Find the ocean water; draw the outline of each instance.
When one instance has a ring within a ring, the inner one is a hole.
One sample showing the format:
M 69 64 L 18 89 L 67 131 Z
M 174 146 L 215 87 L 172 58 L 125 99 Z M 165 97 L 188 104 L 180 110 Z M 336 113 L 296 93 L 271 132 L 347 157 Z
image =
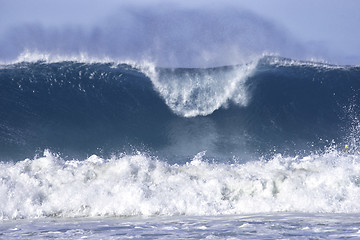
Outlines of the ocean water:
M 244 64 L 207 68 L 162 68 L 150 63 L 115 62 L 110 60 L 64 58 L 60 59 L 28 58 L 0 65 L 0 238 L 28 239 L 55 238 L 72 238 L 115 239 L 120 238 L 159 239 L 290 239 L 359 238 L 360 190 L 359 115 L 360 67 L 331 65 L 324 63 L 299 61 L 273 56 L 264 56 Z
M 343 238 L 350 239 L 358 239 L 360 234 L 359 229 L 359 214 L 315 214 L 293 213 L 280 213 L 272 214 L 268 213 L 258 214 L 215 216 L 176 216 L 170 217 L 166 216 L 158 217 L 108 218 L 70 219 L 42 219 L 24 220 L 6 222 L 1 225 L 2 238 L 15 239 L 129 239 L 339 239 Z

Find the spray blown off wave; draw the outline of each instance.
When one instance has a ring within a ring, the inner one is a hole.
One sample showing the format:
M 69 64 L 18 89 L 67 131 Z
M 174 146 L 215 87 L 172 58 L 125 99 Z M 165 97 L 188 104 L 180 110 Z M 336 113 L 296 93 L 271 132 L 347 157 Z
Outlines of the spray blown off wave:
M 360 192 L 360 160 L 358 155 L 346 155 L 333 151 L 320 155 L 314 155 L 303 158 L 287 158 L 277 155 L 269 161 L 257 161 L 244 164 L 221 164 L 209 163 L 203 153 L 199 153 L 188 163 L 181 165 L 176 164 L 172 165 L 141 154 L 115 157 L 104 159 L 94 155 L 82 161 L 75 160 L 65 161 L 45 150 L 44 156 L 13 163 L 1 163 L 0 177 L 0 219 L 9 219 L 57 216 L 58 217 L 164 215 L 211 215 L 287 211 L 310 212 L 337 212 L 348 213 L 360 212 L 360 205 L 358 199 Z
M 130 59 L 137 62 L 147 59 L 155 62 L 157 66 L 170 67 L 210 67 L 246 63 L 254 56 L 267 52 L 275 52 L 287 57 L 307 58 L 310 52 L 278 26 L 274 23 L 234 4 L 230 7 L 222 4 L 212 4 L 206 3 L 206 7 L 195 4 L 178 3 L 165 1 L 161 3 L 144 2 L 140 4 L 130 1 L 122 1 L 116 4 L 107 16 L 99 17 L 97 4 L 87 3 L 87 10 L 91 9 L 92 4 L 96 12 L 79 17 L 84 11 L 77 11 L 73 19 L 69 20 L 71 13 L 67 14 L 68 23 L 54 23 L 54 19 L 47 21 L 38 16 L 34 19 L 28 18 L 24 21 L 17 19 L 7 21 L 0 34 L 0 50 L 1 60 L 11 61 L 20 55 L 24 50 L 46 52 L 52 55 L 75 55 L 81 52 L 86 52 L 89 57 L 109 56 L 113 59 Z M 85 21 L 87 26 L 77 25 L 79 19 L 89 19 L 93 21 Z M 68 8 L 72 10 L 74 6 L 72 2 Z M 10 13 L 8 17 L 13 17 Z

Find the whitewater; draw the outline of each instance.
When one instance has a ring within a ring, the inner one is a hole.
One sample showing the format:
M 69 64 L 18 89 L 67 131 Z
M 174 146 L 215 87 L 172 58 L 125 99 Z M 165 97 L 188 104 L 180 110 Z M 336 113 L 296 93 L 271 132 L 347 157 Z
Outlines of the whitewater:
M 221 239 L 337 238 L 341 237 L 358 238 L 360 203 L 359 109 L 360 71 L 359 66 L 342 66 L 316 62 L 295 60 L 274 56 L 262 56 L 244 64 L 206 68 L 177 68 L 159 67 L 149 62 L 113 61 L 109 59 L 90 59 L 86 56 L 78 57 L 54 57 L 26 54 L 13 62 L 0 64 L 0 235 L 4 238 L 32 239 L 49 238 L 89 238 L 196 239 L 200 238 Z
M 272 212 L 338 213 L 350 213 L 359 212 L 360 206 L 357 200 L 360 192 L 360 183 L 359 174 L 360 168 L 358 156 L 351 155 L 343 156 L 335 152 L 301 158 L 286 158 L 279 155 L 268 161 L 258 161 L 239 164 L 210 163 L 204 159 L 205 153 L 199 153 L 188 163 L 181 165 L 175 164 L 171 165 L 140 154 L 104 159 L 94 155 L 84 160 L 65 161 L 46 151 L 44 156 L 32 160 L 28 159 L 15 163 L 2 163 L 1 214 L 2 219 L 14 219 L 48 217 L 83 217 L 112 216 L 127 217 L 132 216 L 215 215 Z

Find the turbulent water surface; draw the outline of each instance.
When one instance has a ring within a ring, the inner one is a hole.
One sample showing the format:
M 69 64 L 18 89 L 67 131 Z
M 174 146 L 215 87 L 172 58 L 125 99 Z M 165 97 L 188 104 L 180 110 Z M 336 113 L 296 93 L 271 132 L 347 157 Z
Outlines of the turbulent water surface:
M 160 68 L 148 63 L 139 64 L 106 62 L 67 61 L 38 61 L 3 64 L 0 68 L 0 202 L 1 236 L 34 237 L 81 237 L 196 238 L 212 237 L 216 238 L 245 237 L 281 238 L 302 237 L 336 238 L 340 236 L 359 237 L 357 217 L 360 212 L 360 162 L 359 145 L 360 68 L 356 66 L 340 66 L 321 63 L 296 61 L 278 57 L 263 57 L 247 64 L 209 68 Z

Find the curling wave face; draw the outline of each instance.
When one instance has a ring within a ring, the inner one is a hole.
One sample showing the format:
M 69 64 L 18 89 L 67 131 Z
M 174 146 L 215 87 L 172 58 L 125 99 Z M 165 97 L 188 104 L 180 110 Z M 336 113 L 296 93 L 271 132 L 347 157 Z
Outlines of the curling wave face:
M 199 152 L 206 150 L 208 155 L 216 159 L 237 157 L 247 160 L 256 154 L 256 158 L 277 152 L 291 155 L 308 154 L 336 142 L 340 146 L 354 130 L 359 112 L 360 67 L 338 66 L 308 62 L 302 62 L 276 57 L 264 57 L 244 65 L 202 69 L 180 69 L 158 68 L 149 63 L 139 64 L 90 61 L 87 63 L 75 58 L 68 62 L 61 59 L 49 59 L 45 61 L 25 62 L 3 65 L 0 70 L 0 112 L 3 113 L 0 119 L 0 159 L 17 161 L 41 152 L 45 149 L 61 153 L 69 158 L 82 158 L 94 154 L 107 157 L 114 153 L 124 152 L 131 153 L 135 150 L 147 151 L 153 154 L 180 163 L 184 162 Z

